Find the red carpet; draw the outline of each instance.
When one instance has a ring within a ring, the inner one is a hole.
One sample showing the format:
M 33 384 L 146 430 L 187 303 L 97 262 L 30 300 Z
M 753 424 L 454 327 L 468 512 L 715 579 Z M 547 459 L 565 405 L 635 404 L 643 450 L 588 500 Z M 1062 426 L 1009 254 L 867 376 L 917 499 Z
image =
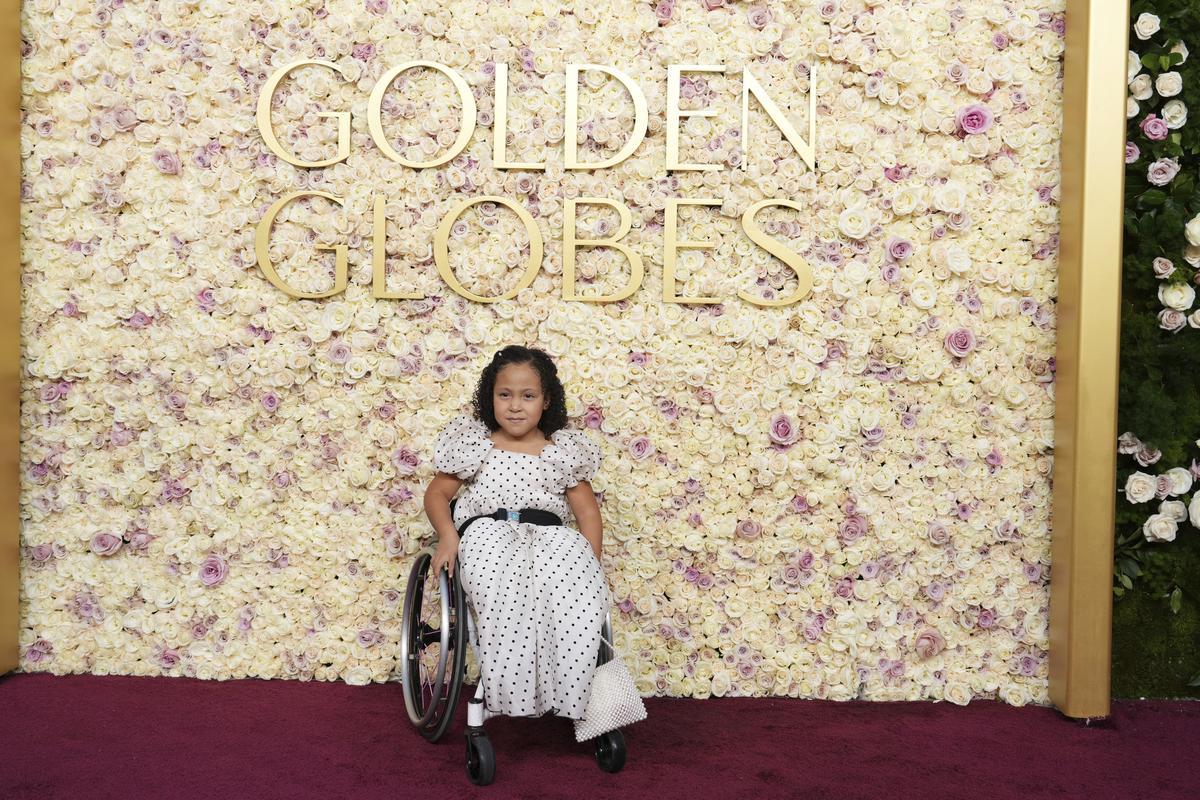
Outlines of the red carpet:
M 805 798 L 809 800 L 988 798 L 1149 798 L 1200 798 L 1200 702 L 1119 701 L 1110 720 L 1089 727 L 1041 707 L 1014 708 L 984 700 L 960 707 L 945 703 L 847 703 L 783 699 L 647 699 L 648 719 L 627 729 L 628 761 L 622 773 L 606 774 L 597 767 L 589 747 L 574 742 L 570 721 L 554 718 L 489 720 L 486 726 L 497 753 L 496 781 L 486 788 L 470 785 L 464 769 L 465 700 L 459 707 L 463 720 L 437 745 L 428 744 L 408 725 L 398 684 L 353 687 L 341 683 L 18 674 L 0 680 L 0 796 L 3 800 L 185 798 L 236 800 L 323 798 L 456 800 L 460 798 Z

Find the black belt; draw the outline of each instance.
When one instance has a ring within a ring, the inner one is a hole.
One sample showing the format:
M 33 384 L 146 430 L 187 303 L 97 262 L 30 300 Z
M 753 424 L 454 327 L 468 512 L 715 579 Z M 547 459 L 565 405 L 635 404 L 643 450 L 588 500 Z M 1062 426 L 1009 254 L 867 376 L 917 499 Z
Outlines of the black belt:
M 483 518 L 489 518 L 502 521 L 507 520 L 519 523 L 527 523 L 548 526 L 560 526 L 564 523 L 557 514 L 542 509 L 526 508 L 515 510 L 500 508 L 491 513 L 473 516 L 464 521 L 457 529 L 460 536 L 473 521 Z M 451 502 L 451 512 L 452 516 L 457 499 Z

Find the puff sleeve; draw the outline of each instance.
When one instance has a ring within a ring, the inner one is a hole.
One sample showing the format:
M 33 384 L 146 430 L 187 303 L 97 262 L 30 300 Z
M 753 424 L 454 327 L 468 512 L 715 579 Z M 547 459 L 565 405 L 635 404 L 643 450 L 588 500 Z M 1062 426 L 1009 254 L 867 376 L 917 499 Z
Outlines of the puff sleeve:
M 433 463 L 436 470 L 454 475 L 463 480 L 471 479 L 478 471 L 484 459 L 493 445 L 486 425 L 472 416 L 460 415 L 451 420 L 440 432 L 435 442 Z
M 556 474 L 560 490 L 569 488 L 582 481 L 591 480 L 597 471 L 601 461 L 601 451 L 599 445 L 585 432 L 563 429 L 551 435 L 552 444 L 543 449 L 542 459 L 549 464 Z

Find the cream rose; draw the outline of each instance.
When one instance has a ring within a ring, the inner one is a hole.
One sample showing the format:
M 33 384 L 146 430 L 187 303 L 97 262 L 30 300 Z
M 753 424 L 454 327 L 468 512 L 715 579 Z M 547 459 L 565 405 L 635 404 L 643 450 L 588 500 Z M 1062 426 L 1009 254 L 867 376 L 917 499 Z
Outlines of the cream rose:
M 1156 78 L 1154 83 L 1155 89 L 1161 97 L 1172 97 L 1178 94 L 1182 89 L 1182 78 L 1179 72 L 1172 71 L 1159 74 Z
M 1143 525 L 1143 533 L 1146 539 L 1151 542 L 1166 542 L 1175 540 L 1178 527 L 1177 522 L 1172 517 L 1162 514 L 1152 514 Z
M 1167 308 L 1182 312 L 1188 311 L 1194 303 L 1196 294 L 1195 290 L 1191 285 L 1183 283 L 1160 284 L 1158 291 L 1158 296 L 1161 303 Z
M 1135 504 L 1147 502 L 1156 496 L 1156 480 L 1155 476 L 1136 471 L 1127 478 L 1124 490 L 1127 501 Z

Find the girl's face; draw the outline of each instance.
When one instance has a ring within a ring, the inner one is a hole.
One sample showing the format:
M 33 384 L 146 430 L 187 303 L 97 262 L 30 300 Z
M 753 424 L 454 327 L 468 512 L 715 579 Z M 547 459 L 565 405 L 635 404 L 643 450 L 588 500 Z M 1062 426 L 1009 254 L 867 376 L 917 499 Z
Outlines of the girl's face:
M 549 400 L 543 393 L 539 375 L 532 364 L 508 364 L 498 372 L 493 391 L 493 409 L 497 422 L 508 435 L 517 439 L 536 428 L 543 412 L 549 405 Z

